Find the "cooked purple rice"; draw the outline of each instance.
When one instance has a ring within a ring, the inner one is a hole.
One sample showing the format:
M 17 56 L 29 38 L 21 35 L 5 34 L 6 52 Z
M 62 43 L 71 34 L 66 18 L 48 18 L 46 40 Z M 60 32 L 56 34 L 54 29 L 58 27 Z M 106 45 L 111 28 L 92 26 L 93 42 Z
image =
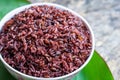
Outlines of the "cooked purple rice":
M 90 32 L 82 20 L 78 17 L 66 10 L 61 10 L 51 6 L 43 5 L 45 6 L 33 6 L 17 14 L 8 21 L 7 21 L 3 27 L 3 28 L 0 33 L 0 52 L 5 61 L 12 67 L 17 70 L 21 72 L 32 76 L 49 78 L 50 77 L 57 77 L 65 75 L 74 71 L 80 67 L 86 60 L 89 57 L 92 47 L 91 33 Z

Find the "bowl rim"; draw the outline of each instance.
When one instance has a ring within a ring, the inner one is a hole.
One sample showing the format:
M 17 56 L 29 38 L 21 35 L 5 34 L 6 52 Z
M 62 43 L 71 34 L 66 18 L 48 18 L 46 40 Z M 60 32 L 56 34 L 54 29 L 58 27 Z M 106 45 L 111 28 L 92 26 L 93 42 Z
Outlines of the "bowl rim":
M 19 7 L 13 10 L 8 13 L 1 19 L 0 24 L 0 31 L 5 23 L 6 22 L 11 19 L 14 15 L 20 13 L 18 12 L 24 11 L 24 10 L 33 6 L 37 6 L 46 5 L 51 6 L 62 9 L 62 10 L 66 10 L 70 12 L 74 15 L 78 17 L 84 22 L 86 26 L 89 30 L 91 34 L 92 40 L 92 49 L 90 55 L 87 59 L 84 64 L 74 71 L 68 74 L 62 76 L 56 77 L 45 78 L 41 77 L 37 77 L 28 75 L 21 72 L 13 68 L 3 59 L 1 54 L 0 53 L 0 58 L 2 62 L 7 68 L 20 75 L 24 77 L 26 77 L 30 79 L 34 79 L 47 80 L 52 80 L 63 79 L 71 76 L 77 73 L 83 69 L 88 63 L 91 59 L 93 55 L 95 43 L 94 39 L 94 35 L 90 25 L 88 23 L 82 16 L 72 10 L 65 7 L 64 6 L 53 3 L 35 3 L 31 4 L 25 5 L 21 7 Z

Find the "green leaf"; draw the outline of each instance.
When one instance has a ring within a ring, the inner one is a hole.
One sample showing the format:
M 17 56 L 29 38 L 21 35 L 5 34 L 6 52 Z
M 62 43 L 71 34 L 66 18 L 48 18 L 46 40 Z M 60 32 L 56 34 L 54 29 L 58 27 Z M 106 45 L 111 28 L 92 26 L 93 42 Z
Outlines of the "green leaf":
M 20 6 L 21 6 L 31 3 L 26 0 L 0 0 L 0 19 L 7 13 L 12 10 Z
M 87 65 L 80 73 L 79 71 L 79 75 L 78 73 L 73 79 L 74 80 L 114 80 L 112 75 L 107 65 L 101 56 L 95 51 L 94 50 L 94 54 L 90 62 L 89 61 L 89 65 L 88 63 Z
M 6 69 L 3 65 L 1 61 L 0 62 L 0 80 L 17 80 L 12 76 L 11 75 Z

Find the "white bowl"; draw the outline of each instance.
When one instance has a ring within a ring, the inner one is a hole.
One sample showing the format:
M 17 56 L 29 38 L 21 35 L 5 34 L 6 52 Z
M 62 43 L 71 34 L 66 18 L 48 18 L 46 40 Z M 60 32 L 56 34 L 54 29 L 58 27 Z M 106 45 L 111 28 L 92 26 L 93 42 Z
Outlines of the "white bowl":
M 66 75 L 60 76 L 61 77 L 50 78 L 46 78 L 38 77 L 30 76 L 20 72 L 17 70 L 13 68 L 7 63 L 6 64 L 6 60 L 5 62 L 1 55 L 0 53 L 0 58 L 2 62 L 6 68 L 14 77 L 19 78 L 25 80 L 66 80 L 70 79 L 85 67 L 89 62 L 93 55 L 94 49 L 94 37 L 93 32 L 90 26 L 86 20 L 81 16 L 75 12 L 63 6 L 57 4 L 49 3 L 33 3 L 35 4 L 31 4 L 20 7 L 13 10 L 7 14 L 5 16 L 0 22 L 0 30 L 1 30 L 4 24 L 9 20 L 16 14 L 17 14 L 22 11 L 23 11 L 27 8 L 30 8 L 32 6 L 44 5 L 53 6 L 57 8 L 64 9 L 62 10 L 67 10 L 73 14 L 77 16 L 81 19 L 83 20 L 83 21 L 86 25 L 90 31 L 92 36 L 92 50 L 90 54 L 90 55 L 86 61 L 81 67 L 74 71 Z

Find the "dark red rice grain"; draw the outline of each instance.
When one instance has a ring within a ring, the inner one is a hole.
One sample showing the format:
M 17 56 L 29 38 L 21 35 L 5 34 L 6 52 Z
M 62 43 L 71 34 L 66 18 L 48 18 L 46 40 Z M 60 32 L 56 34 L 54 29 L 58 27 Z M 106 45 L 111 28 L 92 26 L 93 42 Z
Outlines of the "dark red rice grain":
M 45 78 L 52 77 L 56 77 L 68 74 L 79 68 L 86 60 L 89 56 L 92 48 L 92 44 L 90 31 L 87 28 L 83 21 L 78 17 L 74 15 L 66 10 L 61 10 L 51 6 L 43 5 L 45 6 L 33 6 L 30 8 L 17 14 L 11 19 L 5 23 L 1 32 L 0 33 L 0 52 L 5 61 L 14 68 L 21 72 L 32 76 L 41 77 L 47 77 Z

